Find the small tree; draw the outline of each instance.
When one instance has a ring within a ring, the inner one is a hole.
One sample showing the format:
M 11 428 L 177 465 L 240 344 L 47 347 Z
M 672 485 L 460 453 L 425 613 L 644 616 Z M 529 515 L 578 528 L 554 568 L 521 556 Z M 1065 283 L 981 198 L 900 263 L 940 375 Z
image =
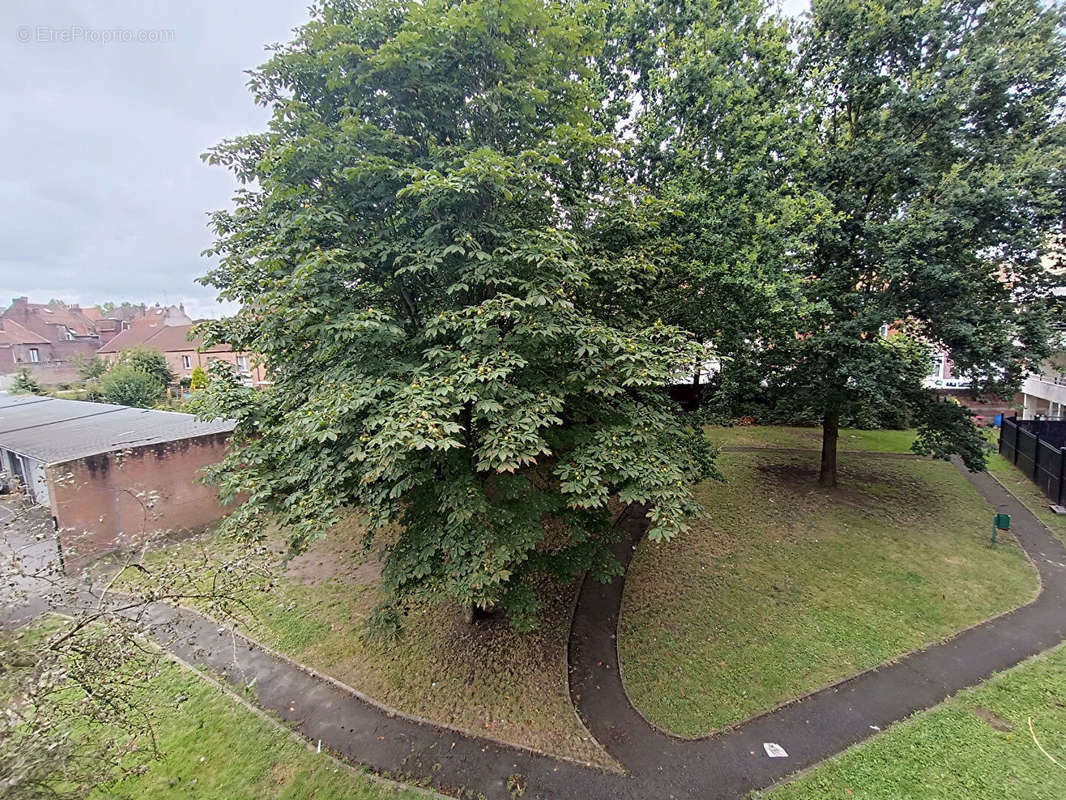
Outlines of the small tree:
M 123 351 L 119 356 L 118 363 L 129 367 L 152 376 L 157 381 L 165 387 L 173 383 L 175 377 L 168 364 L 164 355 L 160 352 L 142 347 L 135 347 Z
M 148 374 L 125 364 L 119 364 L 107 372 L 100 381 L 100 394 L 103 400 L 110 403 L 135 407 L 148 408 L 154 407 L 163 397 L 166 388 L 155 375 Z
M 195 392 L 205 388 L 208 382 L 207 374 L 203 367 L 198 365 L 192 370 L 189 385 L 190 389 Z
M 23 367 L 16 371 L 12 385 L 12 392 L 16 394 L 34 394 L 38 395 L 43 393 L 41 386 L 29 370 L 28 368 Z
M 107 362 L 99 356 L 95 356 L 87 357 L 81 354 L 76 354 L 71 357 L 71 362 L 77 369 L 80 377 L 84 380 L 90 382 L 98 381 L 106 372 L 108 368 Z

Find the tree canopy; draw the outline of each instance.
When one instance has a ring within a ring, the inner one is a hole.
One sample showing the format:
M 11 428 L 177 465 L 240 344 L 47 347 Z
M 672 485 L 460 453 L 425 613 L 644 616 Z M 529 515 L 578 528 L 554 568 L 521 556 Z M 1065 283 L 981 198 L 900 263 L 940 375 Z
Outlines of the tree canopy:
M 770 332 L 795 323 L 786 313 L 800 301 L 795 265 L 807 246 L 803 235 L 819 212 L 820 197 L 804 178 L 801 168 L 805 139 L 797 97 L 793 48 L 794 22 L 772 13 L 764 0 L 734 2 L 643 0 L 624 6 L 610 30 L 614 49 L 608 71 L 616 77 L 616 92 L 634 106 L 627 132 L 637 144 L 628 151 L 628 169 L 679 210 L 668 237 L 668 260 L 648 301 L 659 314 L 713 347 L 717 362 L 714 403 L 730 406 L 758 391 L 762 378 L 752 357 Z
M 836 426 L 850 413 L 917 415 L 917 450 L 982 466 L 980 441 L 963 408 L 932 401 L 921 387 L 932 348 L 946 349 L 980 394 L 1009 392 L 1048 349 L 1049 248 L 1062 228 L 1063 41 L 1060 10 L 1032 0 L 818 0 L 803 22 L 776 17 L 761 0 L 725 4 L 639 0 L 619 6 L 555 0 L 331 2 L 251 76 L 257 101 L 274 111 L 268 131 L 222 143 L 205 156 L 241 180 L 234 210 L 213 215 L 218 263 L 203 281 L 242 306 L 237 316 L 203 326 L 207 339 L 260 355 L 273 383 L 261 391 L 244 387 L 220 368 L 194 400 L 203 413 L 236 418 L 234 447 L 213 475 L 224 498 L 246 498 L 225 525 L 256 536 L 277 519 L 298 548 L 327 530 L 343 506 L 358 505 L 368 513 L 367 546 L 383 551 L 386 600 L 376 621 L 394 625 L 410 603 L 447 596 L 476 607 L 504 606 L 519 625 L 532 622 L 536 575 L 614 574 L 609 525 L 611 500 L 642 505 L 654 539 L 674 536 L 694 510 L 688 486 L 715 469 L 704 439 L 678 415 L 662 390 L 718 353 L 720 399 L 762 396 L 779 408 L 823 420 L 823 483 L 835 483 Z
M 151 376 L 164 388 L 174 382 L 175 377 L 163 353 L 144 347 L 133 347 L 125 350 L 119 355 L 118 364 L 128 367 Z
M 704 440 L 680 421 L 661 389 L 700 355 L 690 338 L 630 301 L 634 292 L 655 279 L 660 264 L 658 240 L 674 211 L 621 171 L 621 142 L 595 62 L 603 48 L 601 5 L 533 0 L 500 2 L 328 3 L 251 79 L 258 101 L 275 109 L 269 132 L 223 143 L 208 155 L 245 181 L 234 211 L 214 215 L 219 263 L 205 281 L 243 306 L 238 316 L 206 327 L 207 336 L 262 355 L 274 384 L 261 391 L 245 389 L 221 373 L 196 398 L 201 409 L 238 419 L 234 448 L 214 475 L 225 497 L 247 496 L 225 523 L 232 530 L 261 532 L 269 517 L 281 521 L 297 546 L 326 531 L 343 505 L 360 505 L 370 522 L 367 545 L 384 551 L 383 581 L 388 597 L 375 622 L 395 625 L 409 602 L 445 597 L 482 609 L 502 605 L 517 625 L 532 624 L 537 604 L 531 581 L 541 573 L 566 578 L 588 568 L 605 578 L 619 569 L 611 553 L 610 499 L 645 504 L 654 539 L 676 535 L 694 509 L 689 485 L 713 468 Z
M 1064 58 L 1061 9 L 1032 0 L 883 0 L 816 0 L 799 40 L 798 87 L 807 137 L 804 175 L 828 207 L 810 233 L 811 255 L 801 261 L 803 298 L 794 328 L 800 335 L 784 332 L 767 348 L 766 372 L 774 388 L 818 411 L 825 428 L 821 482 L 835 484 L 835 437 L 841 414 L 859 404 L 900 402 L 916 410 L 920 451 L 964 455 L 972 468 L 984 465 L 972 426 L 950 423 L 951 415 L 967 415 L 962 407 L 937 408 L 922 389 L 904 348 L 886 345 L 878 331 L 890 324 L 949 354 L 957 371 L 973 379 L 975 394 L 1009 394 L 1048 353 L 1047 300 L 1052 277 L 1046 267 L 1063 224 Z

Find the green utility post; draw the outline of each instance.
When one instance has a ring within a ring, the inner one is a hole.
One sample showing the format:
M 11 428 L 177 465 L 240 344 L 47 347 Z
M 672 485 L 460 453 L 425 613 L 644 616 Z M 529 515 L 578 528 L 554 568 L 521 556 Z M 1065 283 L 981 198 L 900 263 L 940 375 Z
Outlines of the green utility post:
M 996 543 L 997 532 L 1000 530 L 1007 531 L 1010 527 L 1010 522 L 1011 518 L 1009 514 L 1001 513 L 995 513 L 993 521 L 993 531 L 991 543 Z

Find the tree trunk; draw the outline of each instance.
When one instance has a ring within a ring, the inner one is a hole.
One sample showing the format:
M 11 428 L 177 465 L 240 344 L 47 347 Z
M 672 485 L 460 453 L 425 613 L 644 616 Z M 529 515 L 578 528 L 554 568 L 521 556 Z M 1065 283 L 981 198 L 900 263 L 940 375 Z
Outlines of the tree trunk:
M 823 418 L 823 434 L 819 483 L 823 487 L 831 488 L 837 486 L 837 450 L 839 419 L 839 410 L 827 410 Z

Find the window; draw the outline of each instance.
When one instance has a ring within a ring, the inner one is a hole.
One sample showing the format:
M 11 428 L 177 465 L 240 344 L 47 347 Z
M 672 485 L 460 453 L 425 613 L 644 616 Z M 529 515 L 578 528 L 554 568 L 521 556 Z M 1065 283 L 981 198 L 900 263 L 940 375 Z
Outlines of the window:
M 248 360 L 246 356 L 237 356 L 236 361 L 238 368 L 242 371 L 248 371 Z
M 942 354 L 936 354 L 931 361 L 931 368 L 930 377 L 939 379 L 943 379 L 945 374 L 945 356 Z
M 40 357 L 38 348 L 29 348 L 29 358 L 31 363 L 39 363 Z
M 191 368 L 191 357 L 188 355 L 183 355 L 182 360 L 183 368 L 187 370 Z
M 879 331 L 882 338 L 887 338 L 889 334 L 889 325 L 885 324 L 880 327 Z

